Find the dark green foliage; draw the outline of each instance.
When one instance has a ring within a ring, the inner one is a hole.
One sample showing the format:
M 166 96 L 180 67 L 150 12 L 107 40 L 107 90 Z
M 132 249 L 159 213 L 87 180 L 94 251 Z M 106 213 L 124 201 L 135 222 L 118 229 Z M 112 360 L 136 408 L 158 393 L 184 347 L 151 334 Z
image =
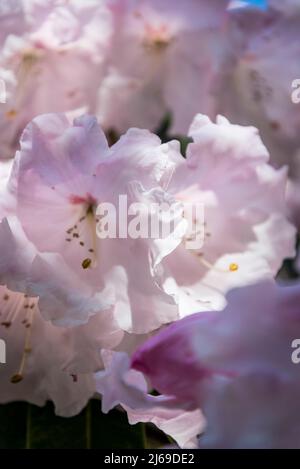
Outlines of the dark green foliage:
M 77 416 L 70 418 L 57 417 L 54 413 L 52 404 L 48 403 L 45 407 L 40 408 L 29 404 L 19 402 L 0 406 L 0 449 L 56 449 L 101 449 L 138 449 L 144 447 L 144 429 L 142 423 L 132 426 L 128 424 L 126 414 L 118 410 L 113 410 L 107 415 L 101 414 L 101 405 L 99 401 L 91 401 L 87 407 Z

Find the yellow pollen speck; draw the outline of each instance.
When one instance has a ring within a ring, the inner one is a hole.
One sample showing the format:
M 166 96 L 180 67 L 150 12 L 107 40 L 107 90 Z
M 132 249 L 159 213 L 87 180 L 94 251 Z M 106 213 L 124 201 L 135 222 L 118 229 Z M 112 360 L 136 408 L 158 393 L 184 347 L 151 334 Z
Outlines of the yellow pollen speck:
M 87 258 L 83 260 L 82 265 L 83 269 L 86 269 L 90 267 L 92 263 L 92 260 L 89 258 Z
M 238 270 L 239 268 L 238 264 L 234 263 L 231 263 L 229 266 L 229 270 L 232 272 L 234 272 Z

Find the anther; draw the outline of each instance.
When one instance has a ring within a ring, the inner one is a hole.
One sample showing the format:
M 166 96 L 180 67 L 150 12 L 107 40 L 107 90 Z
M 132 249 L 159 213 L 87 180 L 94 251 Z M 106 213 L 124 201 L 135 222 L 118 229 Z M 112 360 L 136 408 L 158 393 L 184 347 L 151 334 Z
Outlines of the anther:
M 18 374 L 13 375 L 10 379 L 10 382 L 14 384 L 16 384 L 22 381 L 23 380 L 23 376 L 22 375 L 17 373 Z
M 231 263 L 229 266 L 229 270 L 232 272 L 234 272 L 238 270 L 239 268 L 238 264 L 234 263 Z

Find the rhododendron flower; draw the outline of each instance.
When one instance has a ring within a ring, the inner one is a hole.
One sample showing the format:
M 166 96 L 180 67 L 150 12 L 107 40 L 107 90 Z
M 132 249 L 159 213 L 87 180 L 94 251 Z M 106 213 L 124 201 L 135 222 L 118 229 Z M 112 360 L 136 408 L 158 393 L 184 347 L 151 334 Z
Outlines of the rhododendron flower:
M 1 258 L 0 263 L 0 284 L 5 285 L 11 290 L 24 293 L 16 294 L 10 291 L 9 296 L 23 299 L 34 295 L 34 291 L 42 296 L 33 299 L 38 313 L 33 316 L 32 323 L 37 317 L 39 323 L 45 323 L 43 327 L 47 330 L 48 325 L 45 319 L 49 319 L 54 315 L 59 318 L 67 313 L 72 314 L 76 324 L 76 317 L 82 315 L 85 310 L 94 315 L 86 324 L 66 330 L 65 334 L 61 335 L 64 352 L 64 366 L 66 370 L 76 373 L 85 373 L 96 370 L 102 367 L 102 362 L 99 357 L 99 348 L 114 348 L 122 342 L 124 334 L 115 320 L 112 309 L 101 310 L 99 306 L 100 301 L 97 294 L 92 294 L 91 289 L 74 275 L 71 270 L 64 269 L 63 259 L 57 255 L 45 254 L 38 254 L 33 244 L 29 242 L 16 217 L 10 216 L 1 220 L 0 227 Z M 25 300 L 20 301 L 16 311 L 14 302 L 3 303 L 6 305 L 5 312 L 1 317 L 5 323 L 13 324 L 15 318 L 23 319 L 24 313 L 21 307 Z M 17 335 L 11 333 L 9 337 L 9 344 L 19 340 Z M 131 350 L 128 344 L 124 350 Z M 11 317 L 10 321 L 4 317 Z M 50 271 L 53 276 L 48 276 Z M 64 336 L 68 343 L 64 342 Z
M 163 260 L 163 266 L 170 273 L 166 283 L 169 292 L 176 292 L 181 316 L 202 310 L 223 308 L 224 304 L 224 293 L 235 286 L 244 285 L 255 282 L 260 278 L 269 278 L 275 276 L 285 257 L 294 257 L 295 245 L 295 228 L 287 221 L 285 203 L 286 169 L 275 170 L 268 164 L 269 156 L 255 128 L 232 125 L 223 117 L 218 117 L 216 125 L 206 117 L 198 114 L 194 119 L 189 132 L 194 142 L 188 145 L 187 156 L 177 167 L 168 189 L 177 199 L 191 204 L 204 203 L 204 222 L 200 228 L 204 237 L 203 247 L 196 250 L 187 250 L 182 243 L 172 254 Z
M 21 133 L 26 125 L 37 115 L 48 112 L 72 111 L 76 113 L 83 109 L 93 111 L 97 91 L 105 70 L 105 62 L 112 32 L 111 27 L 111 16 L 105 2 L 90 0 L 84 2 L 76 0 L 58 2 L 54 0 L 41 1 L 22 1 L 24 26 L 23 34 L 13 35 L 14 30 L 8 25 L 6 29 L 0 18 L 6 36 L 0 56 L 0 77 L 6 82 L 7 94 L 6 104 L 1 107 L 0 121 L 1 137 L 1 157 L 13 157 Z
M 0 319 L 1 338 L 5 340 L 7 352 L 7 365 L 1 369 L 0 403 L 5 403 L 13 401 L 27 401 L 40 406 L 45 404 L 48 399 L 54 402 L 56 415 L 69 416 L 75 415 L 81 411 L 95 392 L 95 385 L 92 373 L 76 374 L 64 370 L 65 363 L 72 353 L 78 353 L 74 349 L 73 337 L 80 331 L 59 328 L 45 322 L 40 313 L 36 298 L 31 298 L 26 295 L 9 291 L 4 287 L 0 287 L 1 314 Z
M 249 25 L 249 16 L 247 11 L 243 11 L 236 15 L 231 15 L 231 28 L 237 36 L 232 46 L 235 58 L 227 69 L 219 83 L 218 99 L 219 111 L 236 123 L 256 126 L 260 131 L 263 140 L 271 154 L 271 161 L 275 165 L 289 164 L 293 175 L 294 158 L 300 147 L 299 131 L 300 127 L 300 107 L 293 100 L 293 95 L 299 94 L 293 83 L 299 78 L 298 56 L 299 52 L 299 16 L 294 15 L 287 17 L 270 8 L 263 12 L 252 13 Z M 286 12 L 285 4 L 294 2 L 273 2 L 281 5 Z M 298 14 L 300 10 L 298 5 Z
M 17 155 L 10 183 L 16 194 L 17 216 L 28 239 L 36 248 L 38 257 L 32 263 L 30 277 L 30 294 L 39 297 L 45 317 L 61 325 L 77 325 L 86 321 L 90 315 L 114 306 L 114 314 L 121 328 L 136 333 L 146 333 L 178 318 L 178 305 L 181 314 L 190 314 L 198 310 L 221 308 L 224 304 L 224 293 L 233 286 L 253 283 L 257 278 L 274 277 L 285 257 L 294 255 L 294 230 L 285 217 L 284 196 L 286 177 L 284 170 L 276 171 L 267 164 L 268 155 L 254 128 L 231 126 L 223 117 L 215 125 L 203 116 L 196 116 L 190 132 L 195 141 L 187 149 L 187 160 L 182 159 L 176 141 L 161 145 L 159 138 L 146 131 L 131 129 L 110 149 L 94 118 L 86 116 L 75 120 L 72 127 L 63 115 L 46 115 L 38 118 L 25 130 L 21 142 L 21 150 Z M 170 198 L 182 204 L 173 219 L 181 230 L 182 236 L 160 239 L 100 239 L 96 236 L 97 206 L 105 201 L 115 204 L 120 193 L 148 203 Z M 186 232 L 183 208 L 186 202 L 193 204 L 201 203 L 205 205 L 204 246 L 198 250 L 187 250 L 181 241 Z M 79 296 L 70 294 L 75 285 Z M 145 294 L 148 299 L 147 304 L 142 303 Z M 47 213 L 47 222 L 40 223 Z M 131 256 L 134 249 L 139 257 Z
M 225 52 L 227 45 L 223 37 L 227 0 L 186 0 L 176 3 L 175 9 L 173 0 L 117 0 L 112 2 L 115 25 L 114 43 L 110 59 L 109 70 L 102 83 L 99 92 L 98 115 L 102 124 L 122 132 L 129 127 L 137 125 L 152 129 L 157 128 L 160 121 L 168 111 L 172 113 L 173 121 L 172 129 L 176 132 L 186 133 L 192 117 L 200 110 L 214 115 L 215 105 L 213 97 L 214 87 L 223 59 L 221 52 Z
M 299 2 L 275 0 L 268 2 L 268 7 L 263 11 L 255 10 L 249 15 L 249 9 L 238 10 L 230 15 L 230 35 L 229 40 L 234 58 L 228 66 L 219 81 L 216 93 L 220 112 L 239 124 L 255 125 L 259 130 L 263 140 L 270 152 L 271 162 L 276 168 L 285 164 L 289 165 L 290 189 L 288 195 L 288 202 L 291 218 L 294 223 L 299 225 L 298 214 L 299 209 L 298 196 L 298 188 L 300 184 L 298 165 L 298 159 L 300 146 L 299 131 L 300 127 L 299 88 L 298 46 L 299 40 L 299 25 L 300 15 Z
M 156 277 L 163 283 L 163 273 L 158 270 L 161 260 L 176 248 L 182 238 L 170 236 L 160 240 L 121 238 L 100 240 L 96 234 L 97 217 L 96 212 L 99 204 L 109 202 L 115 205 L 119 194 L 126 195 L 134 202 L 134 197 L 142 196 L 144 203 L 160 202 L 166 195 L 164 189 L 170 178 L 170 174 L 180 156 L 177 141 L 162 145 L 159 138 L 147 131 L 132 129 L 110 148 L 95 119 L 88 116 L 75 119 L 73 127 L 64 115 L 46 115 L 35 119 L 24 131 L 21 141 L 21 151 L 17 153 L 10 183 L 15 188 L 17 217 L 28 239 L 36 248 L 37 256 L 32 263 L 28 288 L 33 296 L 39 296 L 44 314 L 58 324 L 71 326 L 86 322 L 90 315 L 113 306 L 116 319 L 122 329 L 137 333 L 145 333 L 178 318 L 178 310 L 173 298 L 163 291 Z M 175 224 L 184 235 L 186 223 L 182 216 L 182 210 L 178 205 L 179 210 L 173 215 Z M 132 184 L 139 183 L 139 191 L 132 190 Z
M 201 408 L 207 421 L 205 434 L 199 438 L 200 447 L 231 448 L 259 447 L 268 448 L 299 447 L 298 395 L 300 383 L 298 369 L 292 361 L 292 343 L 300 334 L 299 323 L 299 306 L 300 292 L 299 285 L 278 287 L 273 283 L 267 282 L 235 290 L 229 293 L 227 306 L 223 312 L 212 312 L 193 315 L 174 324 L 155 336 L 143 345 L 134 355 L 132 361 L 133 368 L 142 372 L 150 379 L 153 387 L 160 392 L 178 399 L 178 408 L 184 406 L 191 409 Z

